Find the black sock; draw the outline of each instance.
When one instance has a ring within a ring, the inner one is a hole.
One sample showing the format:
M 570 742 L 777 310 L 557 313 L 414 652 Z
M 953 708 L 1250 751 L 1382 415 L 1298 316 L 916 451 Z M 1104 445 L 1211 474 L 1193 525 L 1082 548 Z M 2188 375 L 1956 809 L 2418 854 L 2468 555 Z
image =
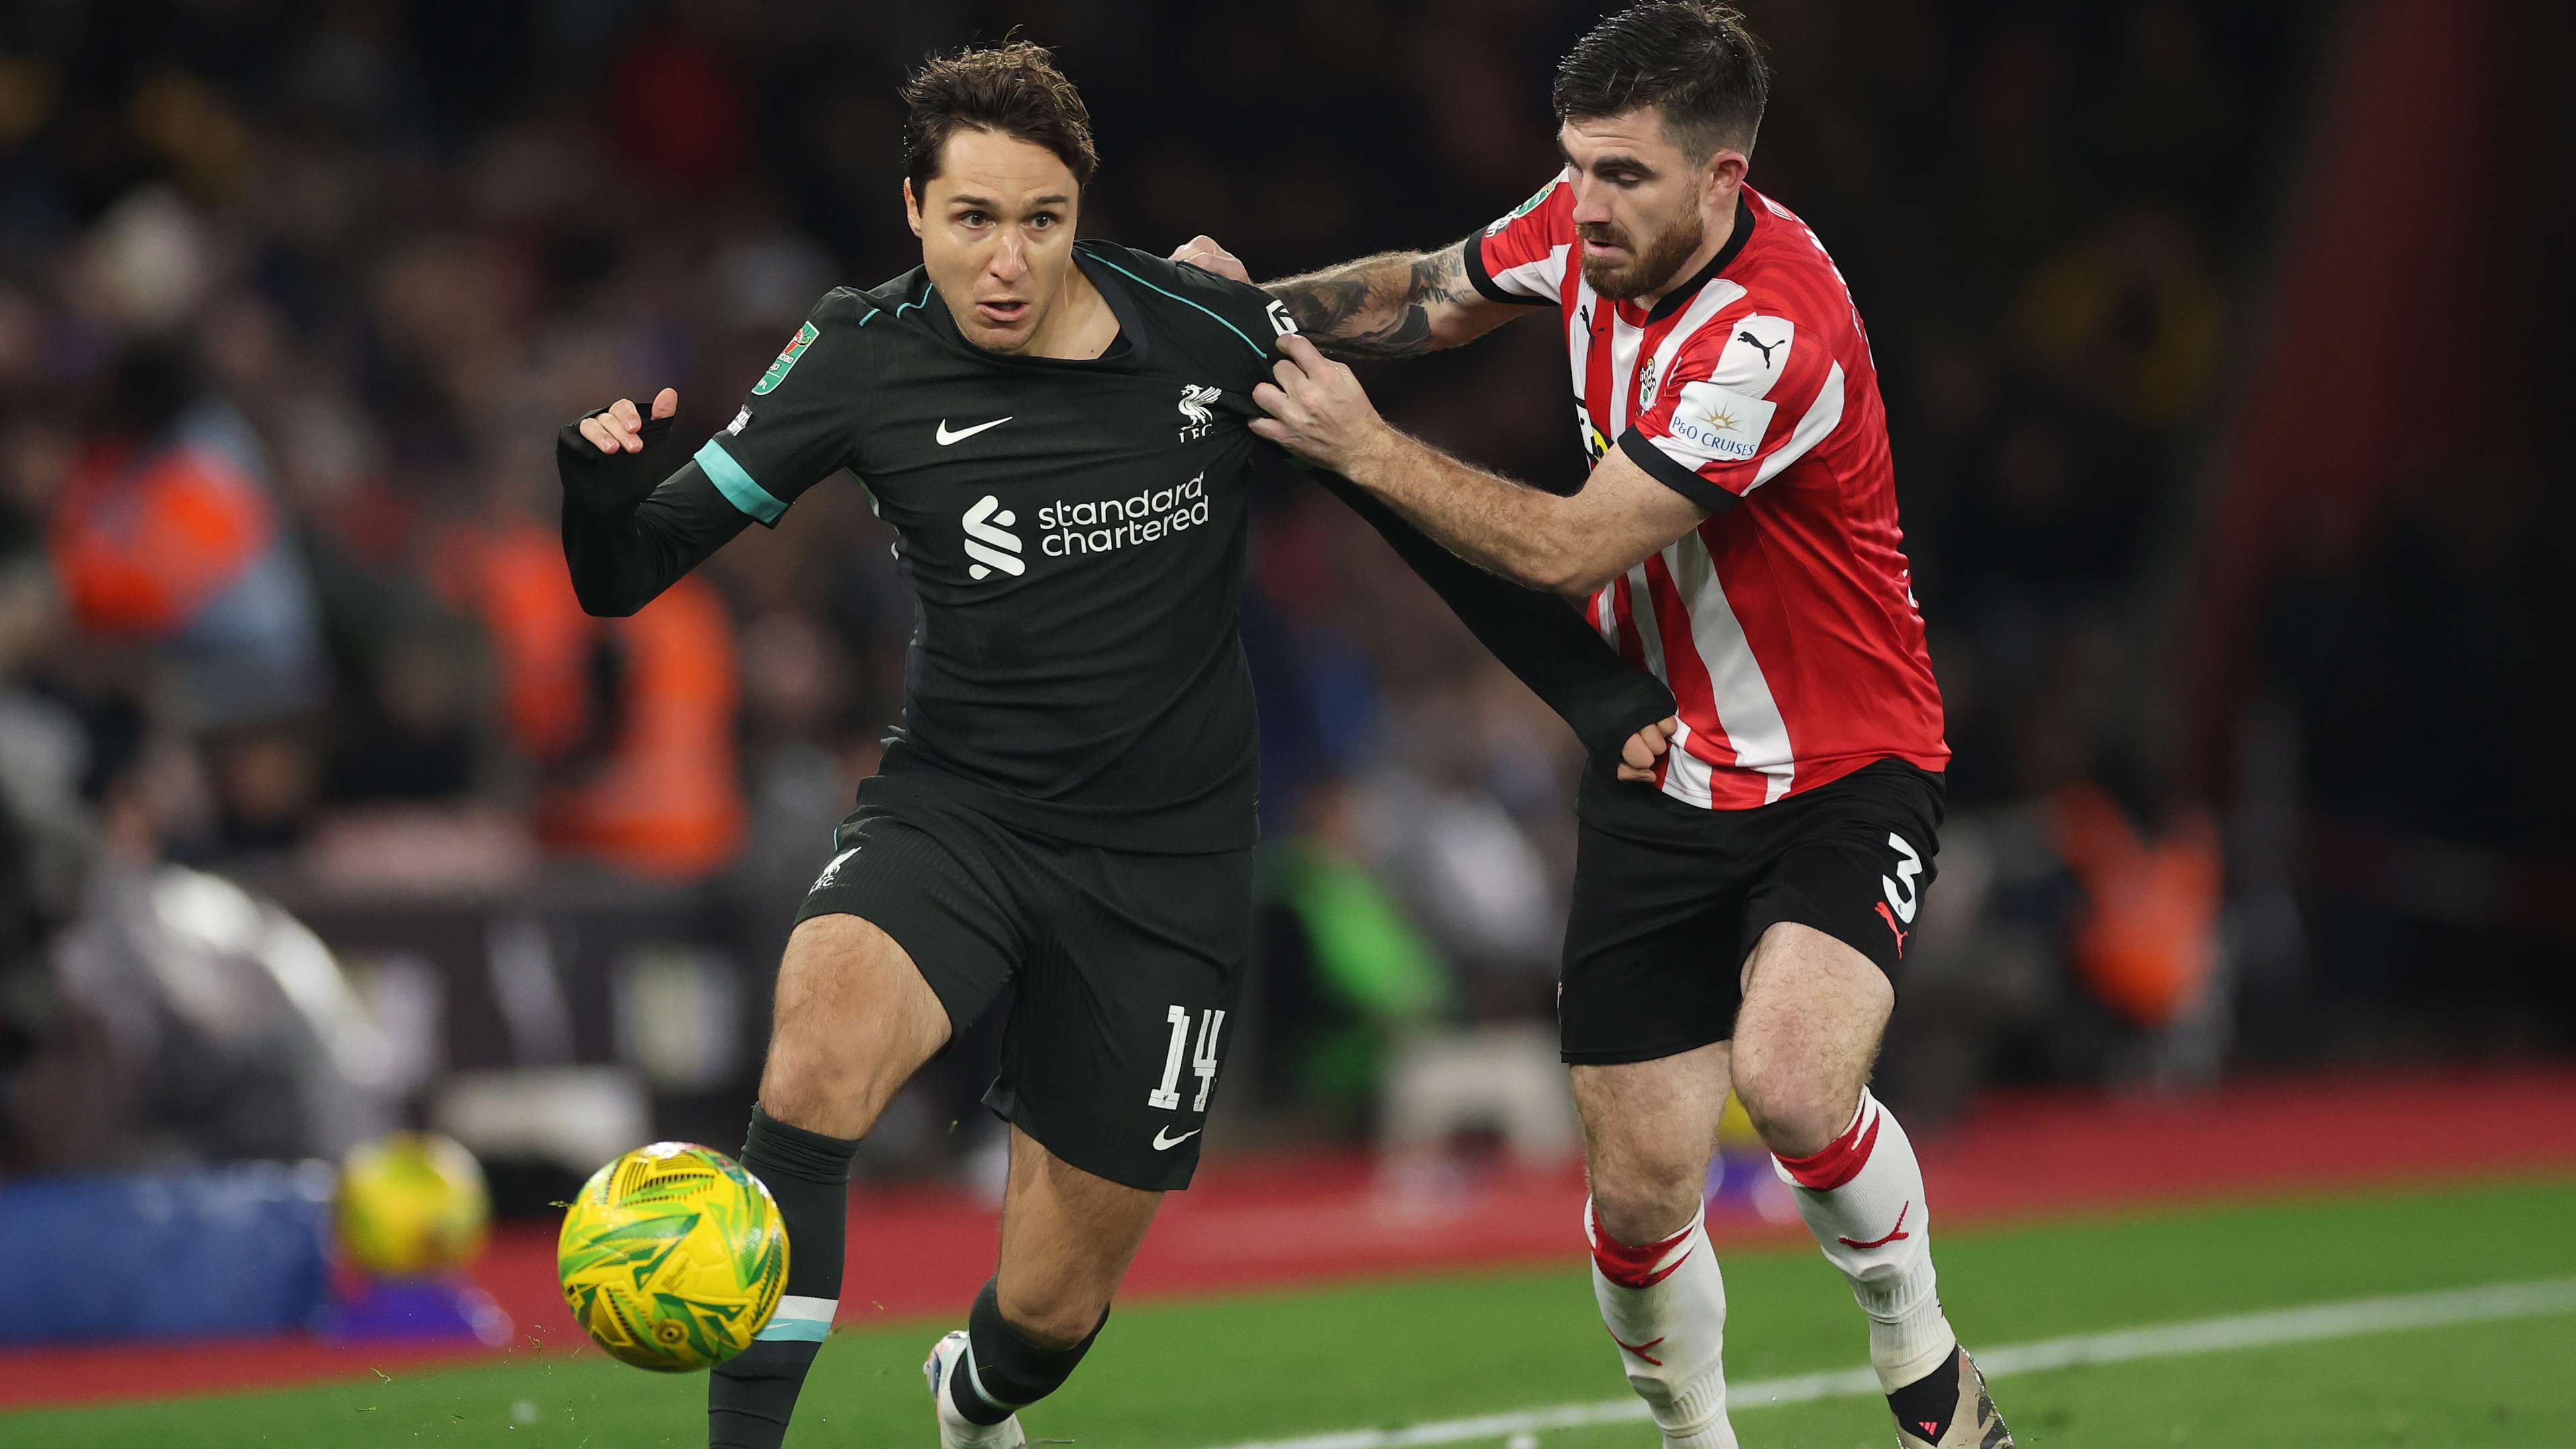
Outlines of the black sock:
M 1106 1310 L 1089 1335 L 1069 1349 L 1054 1351 L 1038 1348 L 1007 1323 L 999 1309 L 996 1282 L 989 1279 L 971 1308 L 968 1329 L 975 1373 L 953 1372 L 950 1381 L 950 1401 L 964 1418 L 979 1424 L 998 1424 L 1018 1409 L 1050 1395 L 1065 1382 L 1095 1342 L 1108 1316 Z
M 744 1149 L 742 1164 L 768 1188 L 780 1211 L 790 1245 L 788 1275 L 778 1313 L 753 1345 L 713 1369 L 708 1396 L 710 1449 L 780 1449 L 802 1384 L 827 1331 L 842 1279 L 850 1172 L 856 1141 L 830 1137 L 777 1121 L 755 1105 Z

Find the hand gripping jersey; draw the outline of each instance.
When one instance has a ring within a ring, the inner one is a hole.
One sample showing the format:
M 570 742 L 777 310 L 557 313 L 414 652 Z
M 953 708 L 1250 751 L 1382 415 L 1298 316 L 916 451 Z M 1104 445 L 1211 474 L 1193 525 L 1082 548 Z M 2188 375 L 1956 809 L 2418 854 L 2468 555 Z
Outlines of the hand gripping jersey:
M 1668 681 L 1683 724 L 1660 771 L 1662 793 L 1688 805 L 1726 810 L 1757 807 L 1830 782 L 1884 757 L 1939 772 L 1948 760 L 1942 712 L 1904 554 L 1885 421 L 1866 335 L 1845 283 L 1813 233 L 1789 210 L 1745 186 L 1730 239 L 1704 270 L 1650 308 L 1600 297 L 1582 276 L 1571 183 L 1565 175 L 1465 245 L 1465 266 L 1481 294 L 1498 301 L 1557 305 L 1563 316 L 1579 431 L 1594 464 L 1613 446 L 1712 516 L 1591 598 L 1590 620 L 1626 658 Z

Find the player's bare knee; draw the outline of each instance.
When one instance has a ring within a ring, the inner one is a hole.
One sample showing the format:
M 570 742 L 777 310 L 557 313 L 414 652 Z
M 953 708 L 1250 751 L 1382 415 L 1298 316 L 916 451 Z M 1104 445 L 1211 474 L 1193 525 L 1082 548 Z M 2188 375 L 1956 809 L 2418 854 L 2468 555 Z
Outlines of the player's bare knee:
M 834 1136 L 855 1137 L 865 1134 L 891 1092 L 876 1085 L 871 1065 L 845 1046 L 836 1050 L 810 1034 L 800 1038 L 774 1038 L 758 1089 L 762 1109 L 781 1122 Z
M 908 959 L 879 928 L 850 916 L 808 919 L 792 935 L 780 969 L 772 1037 L 759 1091 L 763 1109 L 781 1121 L 838 1136 L 862 1136 L 897 1090 L 946 1039 L 948 1026 L 935 998 Z
M 1636 1246 L 1660 1240 L 1685 1227 L 1697 1213 L 1704 1198 L 1707 1158 L 1672 1150 L 1642 1150 L 1606 1155 L 1593 1165 L 1590 1184 L 1594 1215 L 1600 1229 L 1617 1242 Z
M 1757 1134 L 1774 1154 L 1800 1158 L 1822 1150 L 1842 1131 L 1858 1101 L 1862 1083 L 1846 1081 L 1827 1065 L 1756 1050 L 1747 1051 L 1739 1044 L 1733 1085 Z
M 1593 1209 L 1598 1229 L 1616 1243 L 1635 1247 L 1660 1241 L 1687 1227 L 1701 1206 L 1705 1177 L 1682 1185 L 1658 1184 L 1651 1190 L 1607 1191 L 1596 1182 L 1593 1193 Z
M 774 1034 L 758 1091 L 763 1108 L 781 1121 L 838 1136 L 861 1136 L 903 1079 L 894 1064 L 853 1034 L 835 1034 L 819 1023 L 807 1022 L 792 1028 L 783 1026 Z

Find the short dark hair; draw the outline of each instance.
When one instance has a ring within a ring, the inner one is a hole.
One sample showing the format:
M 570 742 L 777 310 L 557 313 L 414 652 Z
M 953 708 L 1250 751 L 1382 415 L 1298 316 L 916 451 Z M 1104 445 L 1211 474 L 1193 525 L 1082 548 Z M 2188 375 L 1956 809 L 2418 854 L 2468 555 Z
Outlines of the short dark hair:
M 1701 158 L 1726 145 L 1750 153 L 1767 103 L 1769 77 L 1765 58 L 1739 10 L 1713 0 L 1653 0 L 1610 15 L 1581 38 L 1560 62 L 1551 97 L 1558 120 L 1586 120 L 1618 115 L 1646 105 L 1656 107 L 1675 142 Z
M 1079 186 L 1088 187 L 1099 166 L 1088 111 L 1076 88 L 1054 65 L 1047 48 L 1018 40 L 929 58 L 906 82 L 900 93 L 908 109 L 904 140 L 905 169 L 917 195 L 938 172 L 945 143 L 960 129 L 986 130 L 1046 147 L 1065 163 Z

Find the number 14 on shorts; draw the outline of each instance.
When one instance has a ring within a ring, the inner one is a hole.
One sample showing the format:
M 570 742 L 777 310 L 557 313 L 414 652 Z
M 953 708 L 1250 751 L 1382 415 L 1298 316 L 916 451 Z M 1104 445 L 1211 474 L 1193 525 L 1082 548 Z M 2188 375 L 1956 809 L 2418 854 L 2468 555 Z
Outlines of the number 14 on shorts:
M 1227 1011 L 1211 1008 L 1198 1015 L 1196 1051 L 1188 1051 L 1194 1014 L 1185 1006 L 1173 1005 L 1166 1011 L 1171 1033 L 1160 1085 L 1148 1094 L 1149 1107 L 1164 1110 L 1178 1110 L 1180 1102 L 1180 1075 L 1186 1052 L 1198 1079 L 1198 1089 L 1190 1111 L 1205 1112 L 1219 1064 L 1218 1044 Z

